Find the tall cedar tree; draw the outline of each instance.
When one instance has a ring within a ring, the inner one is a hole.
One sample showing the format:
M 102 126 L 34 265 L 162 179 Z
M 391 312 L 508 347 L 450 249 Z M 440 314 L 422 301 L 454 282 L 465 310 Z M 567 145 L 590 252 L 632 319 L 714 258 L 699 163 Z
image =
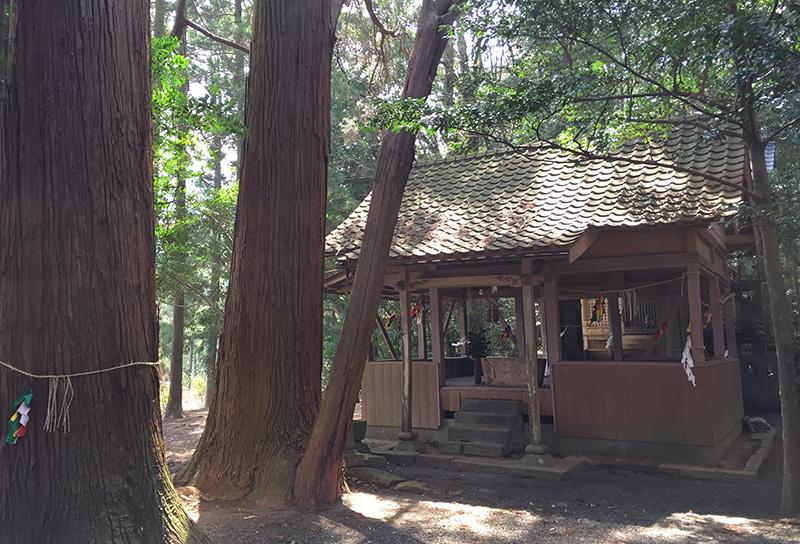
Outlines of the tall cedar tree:
M 385 268 L 403 194 L 414 158 L 416 134 L 404 130 L 397 132 L 387 132 L 382 142 L 377 162 L 370 207 L 349 305 L 319 416 L 296 476 L 295 500 L 298 504 L 311 505 L 335 501 L 341 492 L 341 476 L 345 439 L 351 420 L 369 350 L 369 344 L 379 303 Z M 430 94 L 440 61 L 447 44 L 448 28 L 455 18 L 452 0 L 423 0 L 414 44 L 408 66 L 402 99 L 424 99 Z
M 216 370 L 217 384 L 205 429 L 196 452 L 179 477 L 179 481 L 192 482 L 210 496 L 223 498 L 246 497 L 263 502 L 285 502 L 291 498 L 294 474 L 319 408 L 322 349 L 322 291 L 327 174 L 329 150 L 331 61 L 335 27 L 340 5 L 331 1 L 258 0 L 255 5 L 245 120 L 248 131 L 243 143 L 232 267 Z
M 151 160 L 150 85 L 148 2 L 143 1 L 37 2 L 13 1 L 11 62 L 7 91 L 2 97 L 0 147 L 0 359 L 36 374 L 63 374 L 106 368 L 122 362 L 157 360 L 157 332 L 154 277 L 154 223 Z M 0 523 L 4 544 L 109 542 L 142 543 L 205 542 L 183 512 L 171 482 L 163 451 L 156 368 L 141 366 L 72 379 L 75 397 L 71 407 L 71 432 L 44 433 L 48 381 L 31 379 L 0 369 L 0 398 L 4 407 L 29 387 L 34 389 L 29 433 L 15 445 L 0 447 Z
M 183 285 L 176 285 L 174 294 L 172 309 L 172 335 L 170 361 L 170 379 L 167 405 L 164 411 L 164 418 L 183 418 L 183 360 L 185 344 L 186 314 L 186 302 L 185 289 Z M 177 173 L 174 198 L 175 208 L 175 220 L 177 224 L 176 243 L 181 246 L 185 246 L 186 239 L 184 222 L 186 215 L 186 168 L 180 168 Z M 177 4 L 175 22 L 171 35 L 180 40 L 181 55 L 185 57 L 187 53 L 186 20 L 186 0 L 179 0 Z M 180 269 L 185 264 L 186 255 L 182 248 L 176 256 L 177 265 Z M 188 162 L 186 145 L 181 145 L 177 152 L 181 157 L 179 162 Z M 189 81 L 187 76 L 180 92 L 187 94 L 189 90 Z M 184 125 L 180 130 L 186 130 Z

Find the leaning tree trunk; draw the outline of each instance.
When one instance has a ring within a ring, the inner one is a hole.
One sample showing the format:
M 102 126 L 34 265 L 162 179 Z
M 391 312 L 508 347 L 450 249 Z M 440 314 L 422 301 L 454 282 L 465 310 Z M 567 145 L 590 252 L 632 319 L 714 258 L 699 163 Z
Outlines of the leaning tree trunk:
M 351 420 L 369 351 L 370 339 L 378 306 L 392 238 L 407 179 L 414 159 L 415 135 L 410 132 L 389 132 L 384 136 L 379 153 L 369 211 L 348 309 L 338 344 L 319 417 L 297 473 L 295 485 L 295 502 L 306 506 L 335 501 L 341 492 L 341 473 L 346 434 Z M 415 40 L 407 70 L 402 98 L 424 98 L 429 95 L 447 40 L 446 26 L 452 23 L 455 15 L 449 11 L 454 2 L 425 0 L 422 6 Z
M 216 370 L 217 348 L 219 333 L 218 307 L 222 295 L 220 287 L 222 276 L 222 254 L 225 250 L 221 240 L 221 233 L 213 232 L 211 236 L 212 242 L 212 257 L 210 277 L 210 291 L 209 298 L 213 307 L 209 308 L 208 320 L 206 332 L 206 343 L 205 366 L 206 376 L 205 407 L 209 409 L 216 387 Z M 217 193 L 222 187 L 222 160 L 223 154 L 221 137 L 215 137 L 212 143 L 212 152 L 214 156 L 214 170 L 213 187 Z
M 157 360 L 157 328 L 155 304 L 148 1 L 40 2 L 16 0 L 12 60 L 0 131 L 0 360 L 35 374 L 59 375 L 105 369 L 120 363 Z M 0 541 L 11 544 L 158 543 L 205 542 L 183 511 L 171 482 L 164 456 L 158 400 L 159 382 L 155 366 L 136 366 L 72 379 L 75 397 L 70 409 L 71 431 L 43 432 L 49 383 L 0 368 L 0 392 L 5 426 L 10 401 L 32 386 L 32 416 L 26 436 L 0 449 Z
M 800 513 L 800 398 L 798 387 L 792 331 L 793 316 L 786 288 L 780 257 L 780 249 L 776 225 L 770 213 L 762 213 L 756 217 L 755 224 L 762 246 L 764 269 L 769 297 L 771 318 L 776 349 L 781 410 L 784 465 L 782 491 L 781 512 L 784 516 Z M 752 176 L 755 190 L 764 200 L 763 205 L 766 210 L 770 208 L 771 194 L 763 144 L 758 142 L 749 146 L 752 165 Z
M 248 131 L 243 148 L 231 274 L 217 364 L 217 388 L 212 401 L 206 428 L 193 458 L 178 478 L 193 483 L 211 497 L 229 498 L 246 496 L 262 502 L 284 502 L 290 500 L 295 470 L 319 408 L 322 352 L 322 291 L 330 102 L 330 83 L 334 22 L 330 1 L 261 0 L 256 2 L 245 119 Z

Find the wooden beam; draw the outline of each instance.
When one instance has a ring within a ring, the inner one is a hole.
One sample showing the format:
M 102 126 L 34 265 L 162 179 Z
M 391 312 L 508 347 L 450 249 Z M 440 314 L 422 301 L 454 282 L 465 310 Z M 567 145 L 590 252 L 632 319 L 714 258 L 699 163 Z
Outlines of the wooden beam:
M 417 359 L 422 360 L 426 360 L 426 339 L 425 316 L 426 311 L 421 301 L 420 301 L 422 309 L 420 315 L 415 318 L 415 322 L 417 346 Z
M 726 342 L 729 358 L 738 358 L 738 349 L 736 336 L 735 332 L 736 328 L 736 298 L 731 292 L 725 297 L 726 301 L 723 305 L 724 325 L 726 337 Z
M 703 315 L 701 303 L 700 272 L 699 265 L 697 262 L 687 264 L 687 292 L 689 312 L 689 317 L 691 332 L 690 332 L 692 347 L 692 357 L 695 365 L 703 364 L 705 360 L 703 333 Z
M 515 332 L 517 339 L 518 356 L 521 360 L 524 359 L 525 353 L 524 313 L 522 296 L 521 294 L 514 297 L 515 305 L 515 318 L 516 322 L 515 327 Z
M 387 330 L 382 320 L 379 315 L 376 315 L 376 322 L 378 326 L 384 340 L 392 356 L 393 360 L 400 360 L 400 357 L 392 343 Z
M 400 282 L 399 287 L 400 311 L 401 315 L 402 357 L 402 390 L 401 413 L 401 429 L 405 439 L 413 439 L 412 435 L 413 429 L 412 430 L 413 370 L 410 313 L 411 308 L 410 304 L 409 295 L 405 282 Z
M 744 250 L 752 248 L 755 244 L 754 234 L 728 234 L 725 238 L 727 247 L 729 251 Z
M 725 345 L 723 316 L 723 311 L 721 303 L 720 290 L 720 282 L 719 278 L 715 277 L 708 280 L 709 288 L 709 303 L 712 319 L 714 359 L 721 359 L 724 357 Z
M 538 403 L 538 369 L 536 339 L 536 321 L 534 301 L 534 284 L 531 280 L 533 268 L 532 259 L 523 259 L 522 264 L 522 273 L 525 280 L 522 286 L 522 295 L 525 353 L 524 359 L 527 371 L 529 421 L 531 436 L 531 444 L 535 447 L 542 445 L 542 436 L 540 416 L 540 409 Z
M 622 318 L 620 310 L 619 297 L 619 292 L 615 292 L 608 299 L 609 320 L 612 339 L 612 354 L 615 361 L 623 361 L 623 337 Z M 617 290 L 624 288 L 624 275 L 620 272 L 613 272 L 610 276 L 610 282 L 612 289 Z
M 663 269 L 676 269 L 683 268 L 690 262 L 696 262 L 696 254 L 682 253 L 665 253 L 659 254 L 618 257 L 585 258 L 571 264 L 564 262 L 556 262 L 552 264 L 554 272 L 561 273 L 586 272 L 608 272 L 622 270 L 629 271 Z
M 583 255 L 594 243 L 598 238 L 600 234 L 599 228 L 590 227 L 583 232 L 570 248 L 568 258 L 569 263 L 573 263 Z
M 547 337 L 547 358 L 552 371 L 553 364 L 561 360 L 560 320 L 558 292 L 558 279 L 556 275 L 551 275 L 545 278 L 543 300 L 545 333 Z
M 438 373 L 438 382 L 440 386 L 445 385 L 445 359 L 444 344 L 445 332 L 442 326 L 442 301 L 440 291 L 436 288 L 429 289 L 430 311 L 431 335 L 432 361 L 436 366 Z
M 472 287 L 490 287 L 494 286 L 513 287 L 518 287 L 522 284 L 520 276 L 508 275 L 477 275 L 475 276 L 461 276 L 428 278 L 422 277 L 412 282 L 409 287 L 410 290 L 437 288 Z M 544 279 L 540 276 L 532 275 L 532 279 L 541 283 Z
M 451 323 L 457 301 L 454 299 L 452 299 L 450 304 L 448 313 L 445 322 L 442 329 L 445 337 Z M 440 294 L 441 296 L 441 291 Z
M 467 302 L 466 291 L 462 289 L 462 295 L 459 301 L 458 317 L 459 337 L 459 341 L 466 340 L 468 331 L 468 321 Z M 465 342 L 459 345 L 459 352 L 464 356 L 466 356 L 466 346 Z

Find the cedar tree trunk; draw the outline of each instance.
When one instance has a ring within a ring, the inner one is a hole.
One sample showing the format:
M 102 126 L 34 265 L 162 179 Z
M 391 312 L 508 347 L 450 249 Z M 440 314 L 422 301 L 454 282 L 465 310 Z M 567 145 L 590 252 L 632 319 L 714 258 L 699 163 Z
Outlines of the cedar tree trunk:
M 379 301 L 392 238 L 407 179 L 414 159 L 415 135 L 409 132 L 387 132 L 382 142 L 378 158 L 370 206 L 350 300 L 321 409 L 307 449 L 297 473 L 295 485 L 295 502 L 308 506 L 335 501 L 340 494 L 342 463 L 346 434 L 351 421 L 369 351 L 370 340 Z M 454 2 L 449 0 L 425 0 L 422 5 L 402 98 L 423 98 L 429 95 L 447 40 L 445 26 L 451 25 L 456 15 L 450 10 Z
M 124 362 L 157 360 L 157 328 L 155 304 L 148 5 L 147 1 L 39 2 L 14 1 L 12 60 L 0 127 L 0 325 L 0 359 L 37 374 L 61 374 L 103 369 Z M 0 445 L 0 541 L 11 544 L 158 543 L 206 542 L 187 518 L 173 489 L 164 456 L 159 405 L 157 368 L 140 366 L 72 379 L 75 397 L 70 410 L 71 432 L 43 432 L 49 383 L 0 369 L 0 392 L 5 426 L 9 401 L 33 387 L 32 415 L 27 434 L 14 445 Z
M 170 381 L 168 402 L 163 416 L 170 419 L 183 418 L 182 392 L 183 388 L 183 363 L 185 336 L 185 288 L 179 284 L 176 288 L 173 304 L 172 335 L 170 365 Z M 181 247 L 186 243 L 185 228 L 184 222 L 186 214 L 186 169 L 180 168 L 177 175 L 175 196 L 176 241 Z M 186 56 L 187 51 L 186 40 L 186 29 L 184 12 L 185 8 L 184 0 L 180 0 L 179 5 L 179 11 L 176 15 L 176 25 L 172 35 L 181 39 L 181 55 Z M 176 255 L 176 263 L 180 275 L 183 271 L 186 258 L 182 247 Z M 186 146 L 182 145 L 177 149 L 177 154 L 184 154 L 178 160 L 188 162 Z M 182 86 L 181 92 L 187 95 L 189 88 L 188 77 Z M 180 130 L 185 130 L 185 126 L 180 126 Z
M 215 231 L 212 235 L 213 243 L 210 284 L 210 300 L 216 306 L 209 311 L 206 335 L 206 355 L 205 359 L 206 381 L 205 408 L 209 408 L 216 386 L 216 371 L 217 345 L 219 333 L 219 322 L 216 309 L 221 297 L 220 283 L 222 274 L 222 268 L 218 252 L 224 251 L 220 234 Z M 218 137 L 213 140 L 212 149 L 214 156 L 214 170 L 213 187 L 218 192 L 222 186 L 222 139 Z
M 781 410 L 783 449 L 783 482 L 782 487 L 781 514 L 786 516 L 800 513 L 800 397 L 798 393 L 797 370 L 795 364 L 792 327 L 793 319 L 791 307 L 786 288 L 780 257 L 780 249 L 776 225 L 770 213 L 761 213 L 756 217 L 755 224 L 762 246 L 764 269 L 769 297 L 772 326 L 776 349 Z M 767 210 L 772 199 L 765 157 L 765 145 L 759 141 L 751 142 L 748 147 L 752 164 L 752 177 L 755 191 L 764 199 L 762 204 Z M 752 135 L 757 132 L 749 131 Z
M 170 377 L 168 401 L 164 411 L 164 417 L 170 419 L 184 418 L 182 403 L 183 359 L 185 333 L 185 294 L 183 289 L 179 288 L 174 298 L 173 303 L 172 335 L 170 365 Z
M 322 293 L 327 170 L 329 150 L 330 82 L 335 20 L 330 1 L 260 0 L 254 4 L 254 23 L 245 118 L 248 131 L 243 147 L 231 274 L 217 364 L 217 389 L 213 397 L 206 427 L 196 452 L 179 477 L 180 481 L 192 482 L 207 495 L 220 498 L 246 497 L 261 502 L 285 502 L 291 498 L 295 470 L 319 408 L 322 352 Z

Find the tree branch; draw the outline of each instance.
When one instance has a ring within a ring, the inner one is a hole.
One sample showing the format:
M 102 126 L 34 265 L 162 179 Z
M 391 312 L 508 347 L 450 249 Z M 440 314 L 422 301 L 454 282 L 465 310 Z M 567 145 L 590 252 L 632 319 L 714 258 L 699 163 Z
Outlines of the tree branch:
M 206 302 L 210 309 L 221 316 L 223 315 L 223 311 L 218 307 L 216 302 L 212 301 L 207 295 L 192 285 L 184 281 L 183 279 L 168 271 L 164 273 L 171 279 L 192 292 Z
M 769 142 L 775 140 L 781 133 L 795 125 L 800 123 L 800 118 L 796 118 L 780 127 L 773 132 L 764 139 L 764 142 Z
M 235 42 L 219 36 L 211 32 L 197 24 L 187 19 L 185 21 L 185 25 L 195 30 L 201 34 L 212 40 L 227 46 L 249 54 L 250 52 L 249 48 Z
M 391 30 L 387 29 L 385 25 L 381 22 L 376 13 L 374 7 L 373 0 L 364 0 L 367 11 L 371 20 L 380 33 L 384 36 L 391 37 L 396 37 L 400 34 L 398 30 Z

